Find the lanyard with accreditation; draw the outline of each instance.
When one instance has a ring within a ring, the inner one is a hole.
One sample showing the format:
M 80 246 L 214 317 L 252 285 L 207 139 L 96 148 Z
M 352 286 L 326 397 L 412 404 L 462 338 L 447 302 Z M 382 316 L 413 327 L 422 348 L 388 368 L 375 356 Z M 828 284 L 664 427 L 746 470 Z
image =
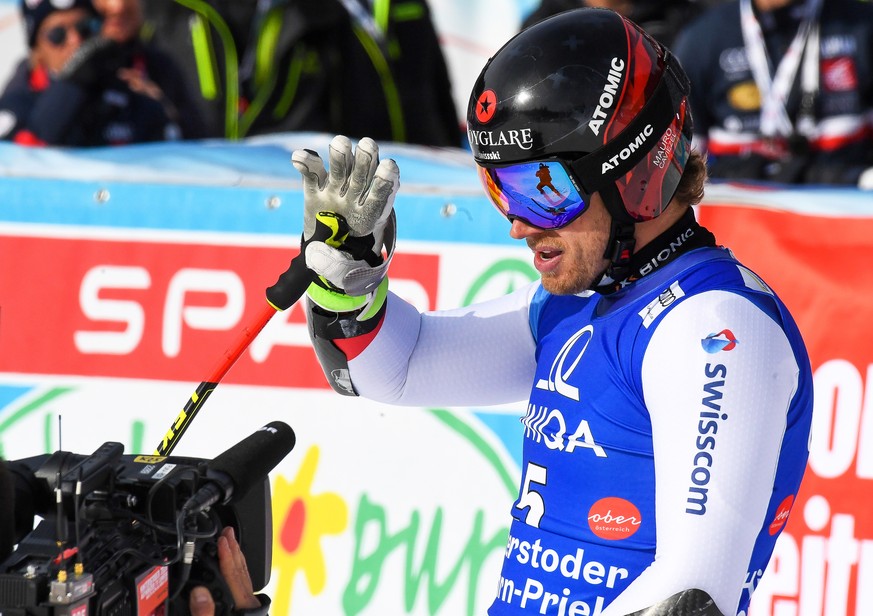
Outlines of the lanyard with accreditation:
M 754 13 L 751 0 L 740 0 L 740 13 L 743 38 L 751 70 L 761 97 L 760 133 L 766 138 L 774 141 L 782 139 L 798 143 L 805 143 L 815 130 L 814 102 L 819 86 L 819 47 L 820 35 L 819 18 L 823 0 L 805 0 L 803 18 L 789 47 L 775 69 L 775 73 L 771 74 L 771 64 L 760 25 Z M 796 123 L 792 123 L 786 108 L 786 102 L 797 77 L 798 69 L 801 73 L 801 102 Z

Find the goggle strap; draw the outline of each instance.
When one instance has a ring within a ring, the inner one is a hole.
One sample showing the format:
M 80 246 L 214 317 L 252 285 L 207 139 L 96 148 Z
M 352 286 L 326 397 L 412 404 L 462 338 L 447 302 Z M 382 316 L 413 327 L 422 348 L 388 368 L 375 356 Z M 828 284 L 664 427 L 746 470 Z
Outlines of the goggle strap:
M 653 146 L 640 147 L 635 150 L 625 159 L 620 158 L 622 150 L 629 147 L 629 143 L 644 131 L 647 125 L 652 124 L 652 134 L 649 138 L 657 141 L 663 134 L 674 120 L 675 110 L 681 101 L 688 93 L 688 82 L 677 79 L 677 71 L 673 70 L 672 63 L 679 62 L 668 52 L 665 57 L 666 66 L 661 78 L 652 95 L 634 119 L 613 139 L 599 148 L 570 164 L 580 180 L 584 178 L 586 192 L 592 193 L 601 190 L 603 186 L 613 183 L 628 172 L 650 152 Z M 603 170 L 603 163 L 615 159 L 613 169 Z

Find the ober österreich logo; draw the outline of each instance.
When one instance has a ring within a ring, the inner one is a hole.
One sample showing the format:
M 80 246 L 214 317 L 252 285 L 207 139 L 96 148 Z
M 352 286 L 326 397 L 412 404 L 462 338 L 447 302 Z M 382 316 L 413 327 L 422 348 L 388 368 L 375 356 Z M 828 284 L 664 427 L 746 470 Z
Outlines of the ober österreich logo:
M 636 533 L 642 523 L 641 515 L 637 507 L 629 501 L 616 497 L 607 497 L 599 500 L 592 505 L 588 513 L 588 524 L 593 533 L 600 538 L 608 540 L 619 540 L 627 538 Z

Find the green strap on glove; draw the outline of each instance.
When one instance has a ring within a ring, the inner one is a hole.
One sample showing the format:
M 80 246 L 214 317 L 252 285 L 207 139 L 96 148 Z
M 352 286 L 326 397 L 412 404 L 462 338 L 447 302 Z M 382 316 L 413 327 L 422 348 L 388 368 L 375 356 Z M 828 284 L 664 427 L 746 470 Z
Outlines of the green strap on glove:
M 351 296 L 328 289 L 316 282 L 311 283 L 306 292 L 308 297 L 316 304 L 326 310 L 339 313 L 348 313 L 360 311 L 356 318 L 360 321 L 370 319 L 378 313 L 385 301 L 388 289 L 388 280 L 386 276 L 381 282 L 375 291 L 363 296 Z
M 377 257 L 373 251 L 374 236 L 355 237 L 350 235 L 350 228 L 343 217 L 333 212 L 324 211 L 316 214 L 315 219 L 316 223 L 314 232 L 309 240 L 302 240 L 301 252 L 306 256 L 308 247 L 314 242 L 320 242 L 329 247 L 351 261 L 365 262 L 372 267 L 377 267 L 383 263 L 382 257 Z M 356 318 L 360 321 L 366 320 L 376 315 L 384 303 L 387 296 L 388 278 L 384 277 L 375 289 L 363 295 L 348 295 L 324 276 L 317 275 L 307 289 L 306 294 L 315 304 L 328 311 L 340 313 L 360 312 Z

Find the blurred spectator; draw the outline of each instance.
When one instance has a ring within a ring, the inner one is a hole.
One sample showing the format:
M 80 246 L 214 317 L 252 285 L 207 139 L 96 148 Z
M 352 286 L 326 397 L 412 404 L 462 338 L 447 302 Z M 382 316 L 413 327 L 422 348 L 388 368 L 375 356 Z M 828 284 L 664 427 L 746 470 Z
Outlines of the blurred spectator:
M 522 29 L 555 14 L 582 6 L 609 8 L 632 20 L 643 28 L 650 35 L 664 45 L 670 47 L 680 29 L 703 9 L 705 2 L 711 3 L 715 0 L 564 0 L 541 0 L 540 5 L 523 21 Z
M 92 146 L 163 140 L 178 137 L 178 128 L 168 117 L 160 104 L 151 98 L 132 91 L 116 74 L 126 60 L 121 48 L 113 41 L 96 35 L 101 26 L 90 0 L 22 0 L 21 8 L 30 52 L 17 68 L 0 98 L 0 138 L 27 145 Z
M 733 0 L 714 7 L 694 21 L 679 35 L 674 49 L 692 82 L 691 100 L 697 149 L 708 150 L 711 177 L 798 183 L 857 185 L 873 188 L 873 172 L 864 173 L 873 163 L 873 4 L 856 0 Z
M 448 72 L 426 0 L 412 0 L 396 4 L 377 2 L 375 12 L 362 0 L 263 0 L 257 1 L 221 0 L 193 3 L 168 0 L 145 3 L 146 20 L 152 25 L 153 41 L 176 59 L 199 94 L 198 98 L 210 135 L 231 138 L 287 131 L 314 131 L 438 146 L 460 146 L 463 134 L 454 104 Z
M 170 118 L 177 123 L 185 140 L 206 137 L 205 126 L 199 115 L 184 76 L 171 57 L 141 39 L 144 23 L 142 0 L 92 0 L 95 8 L 102 18 L 101 34 L 123 46 L 127 64 L 117 73 L 133 91 L 146 95 L 161 103 Z

